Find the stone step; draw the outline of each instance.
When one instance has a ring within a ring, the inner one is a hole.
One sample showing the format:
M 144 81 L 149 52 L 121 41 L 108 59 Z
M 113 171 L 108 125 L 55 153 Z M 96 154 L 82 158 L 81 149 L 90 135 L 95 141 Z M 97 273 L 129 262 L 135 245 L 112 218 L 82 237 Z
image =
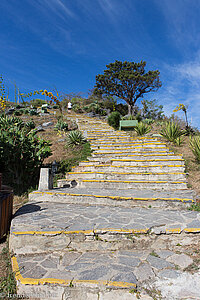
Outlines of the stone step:
M 133 189 L 125 190 L 121 190 L 111 189 L 107 190 L 101 189 L 94 189 L 86 188 L 88 189 L 73 187 L 75 188 L 58 188 L 54 190 L 50 191 L 38 191 L 34 192 L 29 195 L 29 199 L 32 201 L 38 201 L 65 203 L 88 205 L 102 205 L 112 207 L 128 207 L 126 208 L 135 207 L 153 207 L 161 209 L 167 209 L 171 208 L 174 209 L 180 208 L 184 208 L 194 202 L 194 195 L 193 191 L 189 190 L 175 190 L 171 191 L 165 190 L 159 191 L 150 189 L 146 190 Z
M 162 148 L 166 149 L 167 148 L 165 144 L 163 143 L 153 144 L 146 143 L 142 144 L 138 143 L 132 144 L 134 143 L 123 142 L 115 143 L 109 142 L 111 143 L 102 143 L 96 144 L 92 143 L 91 146 L 92 150 L 93 149 L 115 148 L 120 149 L 126 147 L 126 148 L 128 147 L 133 149 L 137 149 L 141 148 L 145 149 L 146 148 L 150 149 L 155 148 Z
M 148 154 L 129 154 L 119 153 L 113 154 L 114 153 L 110 154 L 97 154 L 99 155 L 93 154 L 93 156 L 88 158 L 89 161 L 94 161 L 98 160 L 102 162 L 107 161 L 108 161 L 111 159 L 133 159 L 137 160 L 142 159 L 171 159 L 175 160 L 182 159 L 182 156 L 180 155 L 176 155 L 172 153 L 168 153 Z
M 158 158 L 160 159 L 110 159 L 104 164 L 106 165 L 110 164 L 113 166 L 119 166 L 123 167 L 128 166 L 126 167 L 135 166 L 143 166 L 143 165 L 147 166 L 151 166 L 159 164 L 160 166 L 173 165 L 180 165 L 184 166 L 184 160 L 182 159 L 162 159 Z M 102 162 L 101 161 L 96 159 L 96 160 L 87 161 L 83 161 L 79 163 L 79 166 L 97 165 L 101 164 L 102 166 Z
M 141 140 L 143 141 L 139 140 L 134 139 L 134 140 L 130 138 L 120 138 L 116 137 L 111 139 L 110 140 L 106 138 L 104 139 L 99 139 L 97 138 L 93 140 L 95 141 L 91 141 L 92 145 L 100 145 L 105 144 L 105 145 L 116 144 L 116 145 L 120 144 L 124 144 L 141 145 L 165 145 L 167 144 L 159 141 Z
M 155 148 L 150 149 L 146 148 L 140 148 L 136 150 L 128 147 L 126 148 L 120 148 L 119 150 L 115 148 L 102 148 L 94 150 L 93 150 L 92 154 L 94 155 L 101 154 L 123 154 L 121 153 L 128 154 L 151 154 L 170 153 L 172 154 L 173 152 L 166 148 L 167 149 L 160 149 L 162 150 Z
M 134 208 L 99 206 L 86 206 L 78 204 L 57 203 L 50 200 L 46 202 L 39 200 L 30 202 L 19 209 L 12 221 L 11 230 L 10 248 L 17 254 L 22 254 L 26 249 L 26 253 L 35 253 L 47 251 L 46 237 L 50 236 L 48 246 L 50 251 L 54 250 L 58 251 L 72 246 L 74 235 L 81 234 L 83 242 L 88 241 L 96 240 L 95 234 L 101 235 L 100 237 L 105 239 L 110 235 L 114 235 L 113 240 L 117 240 L 121 236 L 122 241 L 129 234 L 139 233 L 148 235 L 172 233 L 182 233 L 180 232 L 191 233 L 200 232 L 200 214 L 197 212 L 174 210 L 164 210 L 153 208 L 146 208 L 132 207 Z M 46 241 L 42 246 L 42 242 L 36 245 L 32 238 L 35 234 L 35 240 Z M 89 247 L 96 247 L 88 244 L 84 250 L 94 250 Z M 50 242 L 55 238 L 55 244 Z M 111 246 L 107 245 L 104 249 L 107 249 Z M 59 244 L 59 240 L 64 242 Z
M 81 188 L 85 188 L 90 187 L 88 188 L 109 189 L 114 189 L 112 188 L 121 189 L 148 189 L 167 190 L 171 190 L 180 189 L 184 190 L 187 189 L 187 184 L 186 182 L 182 180 L 178 181 L 164 181 L 159 180 L 155 181 L 151 180 L 127 180 L 127 181 L 120 179 L 122 180 L 89 180 L 84 179 L 80 180 L 76 180 L 77 186 Z
M 113 166 L 119 165 L 124 166 L 136 166 L 149 165 L 149 166 L 157 164 L 162 165 L 184 165 L 184 159 L 180 158 L 172 159 L 174 158 L 161 159 L 163 158 L 153 159 L 133 159 L 129 158 L 131 159 L 111 159 L 111 162 Z M 87 163 L 86 161 L 85 163 Z
M 184 165 L 159 165 L 155 164 L 150 166 L 151 165 L 131 166 L 122 166 L 118 165 L 114 166 L 109 164 L 99 164 L 93 165 L 89 164 L 85 164 L 84 166 L 71 167 L 73 171 L 84 171 L 99 172 L 97 171 L 106 172 L 135 172 L 139 173 L 146 172 L 155 172 L 159 173 L 170 172 L 177 172 L 182 173 L 186 170 L 185 169 Z
M 93 172 L 89 172 L 85 171 L 86 172 L 68 172 L 66 175 L 66 179 L 69 180 L 78 180 L 78 181 L 82 179 L 93 179 L 114 180 L 119 180 L 123 178 L 123 180 L 127 181 L 128 180 L 137 180 L 152 181 L 150 180 L 156 181 L 160 180 L 161 181 L 186 181 L 186 174 L 184 173 L 173 172 L 169 173 L 140 173 L 134 172 L 136 173 L 130 172 L 96 172 L 98 171 Z
M 122 132 L 118 132 L 111 130 L 107 129 L 103 129 L 105 130 L 99 131 L 85 130 L 87 133 L 89 137 L 102 136 L 111 136 L 115 137 L 116 136 L 125 137 L 129 137 L 131 136 L 127 134 Z
M 126 208 L 135 207 L 153 207 L 161 209 L 178 208 L 185 208 L 189 205 L 194 202 L 195 196 L 193 191 L 188 189 L 186 190 L 165 190 L 159 191 L 150 189 L 146 190 L 133 189 L 125 190 L 107 189 L 109 190 L 93 188 L 79 188 L 76 187 L 72 188 L 59 188 L 49 191 L 38 191 L 32 192 L 29 196 L 30 201 L 39 201 L 65 203 L 88 205 L 100 205 L 112 207 L 128 207 Z

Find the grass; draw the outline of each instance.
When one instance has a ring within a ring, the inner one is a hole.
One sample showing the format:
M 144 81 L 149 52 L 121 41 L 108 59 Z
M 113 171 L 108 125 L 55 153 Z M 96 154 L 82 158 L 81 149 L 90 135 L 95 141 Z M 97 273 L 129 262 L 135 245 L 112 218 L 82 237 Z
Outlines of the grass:
M 200 213 L 200 203 L 199 202 L 195 204 L 192 204 L 188 209 L 188 210 L 195 211 L 199 211 Z
M 77 166 L 81 161 L 87 160 L 88 156 L 91 156 L 92 151 L 89 143 L 85 143 L 85 144 L 77 146 L 73 148 L 67 148 L 67 150 L 69 154 L 70 157 L 69 158 L 60 160 L 58 169 L 57 174 L 57 178 L 62 178 L 64 177 L 66 173 L 71 171 L 73 166 Z
M 156 257 L 160 258 L 159 257 L 159 255 L 153 250 L 149 255 Z
M 2 299 L 6 299 L 10 298 L 15 299 L 17 298 L 13 295 L 16 295 L 16 283 L 14 275 L 12 271 L 11 261 L 9 252 L 8 243 L 8 237 L 7 239 L 3 245 L 5 245 L 4 246 L 0 255 L 0 297 L 2 297 Z

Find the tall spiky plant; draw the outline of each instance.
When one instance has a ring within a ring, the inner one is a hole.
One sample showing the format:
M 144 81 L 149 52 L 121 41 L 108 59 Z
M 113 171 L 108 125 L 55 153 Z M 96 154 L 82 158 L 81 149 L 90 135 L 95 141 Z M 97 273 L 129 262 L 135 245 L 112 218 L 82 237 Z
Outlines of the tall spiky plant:
M 139 122 L 135 128 L 134 129 L 139 137 L 140 136 L 141 136 L 148 133 L 151 129 L 151 127 L 146 124 L 142 122 Z
M 165 138 L 169 141 L 173 142 L 175 144 L 179 144 L 179 140 L 181 136 L 185 135 L 186 131 L 181 129 L 179 125 L 176 123 L 172 121 L 168 121 L 163 124 L 163 127 L 159 133 Z
M 76 130 L 75 130 L 73 131 L 72 131 L 67 135 L 66 142 L 67 147 L 71 147 L 84 144 L 87 143 L 87 140 L 80 131 Z
M 200 136 L 193 136 L 195 137 L 190 137 L 190 145 L 189 145 L 192 151 L 195 156 L 197 162 L 200 163 Z

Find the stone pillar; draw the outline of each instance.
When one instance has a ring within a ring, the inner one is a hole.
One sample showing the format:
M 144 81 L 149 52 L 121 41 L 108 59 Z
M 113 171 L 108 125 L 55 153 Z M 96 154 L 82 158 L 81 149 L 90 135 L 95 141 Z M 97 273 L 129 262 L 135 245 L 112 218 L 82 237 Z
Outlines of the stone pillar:
M 38 190 L 43 191 L 41 190 L 46 190 L 53 189 L 53 175 L 50 168 L 41 168 L 40 170 L 40 174 L 39 185 Z

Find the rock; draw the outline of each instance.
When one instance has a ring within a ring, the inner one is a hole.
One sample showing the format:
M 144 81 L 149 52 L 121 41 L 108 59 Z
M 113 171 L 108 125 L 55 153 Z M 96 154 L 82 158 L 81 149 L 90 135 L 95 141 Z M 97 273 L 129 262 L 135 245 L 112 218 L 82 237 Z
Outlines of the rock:
M 142 281 L 154 278 L 155 276 L 153 271 L 149 264 L 145 263 L 142 264 L 134 270 L 134 272 L 139 281 Z
M 181 268 L 183 269 L 188 267 L 189 265 L 193 263 L 193 261 L 189 256 L 182 253 L 183 254 L 175 254 L 171 256 L 167 259 L 168 261 L 173 263 L 177 265 Z
M 49 127 L 54 125 L 54 123 L 52 122 L 46 122 L 42 124 L 42 127 Z
M 119 259 L 119 263 L 120 263 L 124 265 L 126 265 L 132 267 L 137 267 L 139 265 L 140 261 L 138 258 L 127 256 L 120 256 Z
M 120 272 L 119 274 L 113 277 L 112 276 L 112 281 L 122 282 L 126 282 L 130 283 L 137 284 L 137 280 L 136 277 L 133 272 Z
M 168 257 L 173 255 L 175 253 L 169 250 L 159 250 L 161 251 L 156 251 L 156 252 L 160 258 L 165 259 Z
M 147 260 L 153 268 L 159 269 L 160 270 L 166 268 L 170 268 L 174 267 L 174 265 L 168 262 L 163 259 L 156 257 L 152 255 L 149 255 L 147 258 Z
M 167 270 L 163 270 L 158 273 L 158 276 L 162 278 L 176 278 L 180 276 L 181 274 L 181 272 L 179 271 L 174 270 L 170 269 L 165 269 Z
M 38 126 L 34 129 L 36 133 L 37 132 L 45 131 L 43 127 L 41 126 L 43 125 L 40 125 Z

